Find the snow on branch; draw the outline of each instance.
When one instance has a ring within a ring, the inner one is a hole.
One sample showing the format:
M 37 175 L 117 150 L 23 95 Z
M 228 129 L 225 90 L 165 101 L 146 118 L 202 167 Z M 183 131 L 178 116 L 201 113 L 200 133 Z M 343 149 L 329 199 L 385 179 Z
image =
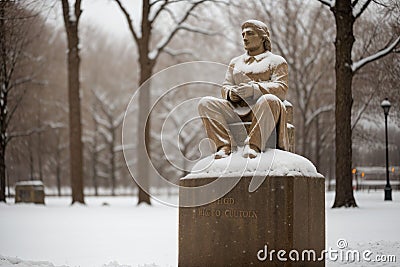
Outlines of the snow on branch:
M 48 129 L 62 129 L 67 127 L 67 125 L 63 123 L 59 122 L 45 122 L 44 125 Z
M 61 123 L 49 123 L 40 127 L 33 128 L 25 131 L 18 131 L 10 133 L 10 135 L 8 136 L 6 136 L 6 143 L 7 143 L 12 139 L 18 137 L 25 137 L 30 136 L 34 134 L 43 132 L 49 129 L 57 129 L 64 128 L 65 126 L 65 124 Z
M 352 7 L 354 8 L 357 4 L 359 0 L 356 0 L 352 1 Z
M 150 1 L 150 6 L 152 6 L 157 3 L 162 2 L 166 2 L 166 0 L 157 0 L 153 1 Z
M 125 112 L 122 112 L 114 119 L 113 124 L 113 128 L 118 128 L 122 123 L 125 116 Z
M 355 12 L 355 8 L 358 1 L 355 1 L 353 4 L 353 15 L 356 20 L 366 9 L 369 5 L 371 1 L 372 0 L 367 0 L 361 7 L 359 11 L 357 12 Z
M 112 114 L 112 108 L 113 110 L 112 104 L 108 104 L 108 100 L 106 94 L 104 93 L 100 93 L 92 89 L 91 91 L 100 105 L 100 108 L 108 118 L 113 117 Z
M 400 35 L 394 42 L 387 47 L 383 49 L 372 55 L 362 59 L 354 63 L 353 63 L 351 67 L 353 72 L 356 72 L 361 68 L 367 64 L 374 61 L 379 59 L 385 56 L 394 50 L 396 46 L 400 43 Z
M 333 0 L 317 0 L 323 4 L 328 6 L 332 8 L 333 7 L 335 6 L 335 1 Z
M 113 141 L 113 138 L 111 134 L 105 129 L 101 127 L 98 130 L 100 134 L 104 137 L 107 142 L 110 143 Z
M 98 115 L 99 114 L 93 113 L 92 116 L 95 121 L 95 122 L 104 127 L 108 129 L 112 128 L 112 125 L 106 120 L 105 120 Z
M 307 126 L 311 124 L 313 120 L 321 114 L 325 112 L 333 111 L 334 109 L 333 105 L 328 105 L 320 107 L 311 114 L 307 119 L 305 123 L 306 125 Z
M 164 0 L 160 8 L 157 10 L 152 18 L 149 18 L 150 24 L 152 24 L 159 15 L 165 8 L 168 4 L 170 4 L 168 0 Z M 160 1 L 156 1 L 152 3 L 150 3 L 150 6 L 152 6 L 158 2 Z

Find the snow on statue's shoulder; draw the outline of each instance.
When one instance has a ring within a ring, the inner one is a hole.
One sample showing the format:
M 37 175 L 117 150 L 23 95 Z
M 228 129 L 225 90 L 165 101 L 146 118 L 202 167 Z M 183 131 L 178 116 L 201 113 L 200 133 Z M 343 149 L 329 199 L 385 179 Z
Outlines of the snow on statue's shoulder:
M 281 65 L 287 65 L 286 61 L 283 57 L 274 54 L 269 51 L 264 52 L 258 55 L 254 56 L 255 60 L 250 65 L 248 62 L 250 56 L 246 53 L 233 59 L 230 63 L 230 66 L 234 68 L 233 72 L 235 73 L 252 74 L 264 73 L 268 71 L 268 70 L 272 70 L 276 68 Z
M 215 160 L 213 155 L 204 158 L 197 162 L 192 169 L 190 174 L 182 179 L 204 178 L 248 176 L 299 176 L 323 178 L 323 176 L 317 172 L 316 167 L 307 159 L 299 155 L 278 149 L 269 149 L 253 159 L 243 158 L 242 153 L 243 148 L 239 148 L 236 152 L 225 158 Z

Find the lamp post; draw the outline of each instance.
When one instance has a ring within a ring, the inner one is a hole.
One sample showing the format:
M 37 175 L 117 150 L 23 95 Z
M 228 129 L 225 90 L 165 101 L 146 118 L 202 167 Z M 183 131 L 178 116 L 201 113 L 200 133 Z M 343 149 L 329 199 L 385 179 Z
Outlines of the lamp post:
M 385 117 L 385 128 L 386 148 L 386 185 L 384 190 L 385 194 L 384 200 L 387 201 L 391 201 L 392 199 L 392 190 L 389 179 L 389 161 L 388 156 L 389 158 L 388 151 L 388 140 L 387 121 L 387 116 L 388 116 L 391 105 L 387 97 L 382 101 L 381 106 L 383 108 Z

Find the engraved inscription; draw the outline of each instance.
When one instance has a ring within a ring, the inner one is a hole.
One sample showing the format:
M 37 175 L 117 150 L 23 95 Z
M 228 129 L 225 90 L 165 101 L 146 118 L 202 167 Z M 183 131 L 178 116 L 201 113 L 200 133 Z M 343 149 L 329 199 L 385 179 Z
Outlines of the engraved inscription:
M 217 200 L 216 203 L 216 204 L 221 205 L 231 205 L 235 204 L 235 202 L 234 198 L 221 198 Z
M 226 217 L 237 218 L 253 218 L 257 219 L 257 212 L 253 210 L 248 210 L 250 211 L 244 210 L 235 210 L 229 209 L 231 210 L 225 210 L 225 215 Z
M 244 218 L 257 219 L 257 211 L 253 210 L 240 210 L 234 209 L 229 205 L 233 205 L 236 203 L 234 198 L 220 198 L 222 199 L 218 199 L 215 203 L 218 205 L 225 205 L 230 206 L 230 208 L 222 209 L 202 208 L 198 208 L 196 214 L 197 216 L 204 217 L 216 217 L 237 218 Z

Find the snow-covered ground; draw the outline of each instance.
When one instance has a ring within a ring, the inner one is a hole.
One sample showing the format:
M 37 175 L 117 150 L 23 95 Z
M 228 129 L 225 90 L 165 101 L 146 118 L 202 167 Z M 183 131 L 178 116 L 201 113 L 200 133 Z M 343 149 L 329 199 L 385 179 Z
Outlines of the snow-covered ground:
M 46 198 L 46 206 L 25 204 L 0 204 L 0 266 L 24 267 L 29 266 L 49 267 L 54 266 L 118 266 L 161 266 L 177 266 L 178 240 L 178 209 L 154 202 L 153 207 L 137 206 L 134 197 L 108 197 L 94 198 L 88 197 L 86 206 L 76 205 L 70 206 L 70 198 Z M 383 191 L 375 192 L 356 192 L 359 209 L 330 209 L 334 197 L 333 193 L 327 193 L 326 201 L 327 231 L 327 246 L 337 250 L 337 240 L 345 239 L 350 249 L 371 250 L 373 256 L 380 254 L 397 256 L 397 263 L 371 263 L 361 262 L 349 266 L 400 266 L 400 192 L 393 192 L 393 202 L 383 202 Z M 342 266 L 343 262 L 328 262 L 326 266 Z

